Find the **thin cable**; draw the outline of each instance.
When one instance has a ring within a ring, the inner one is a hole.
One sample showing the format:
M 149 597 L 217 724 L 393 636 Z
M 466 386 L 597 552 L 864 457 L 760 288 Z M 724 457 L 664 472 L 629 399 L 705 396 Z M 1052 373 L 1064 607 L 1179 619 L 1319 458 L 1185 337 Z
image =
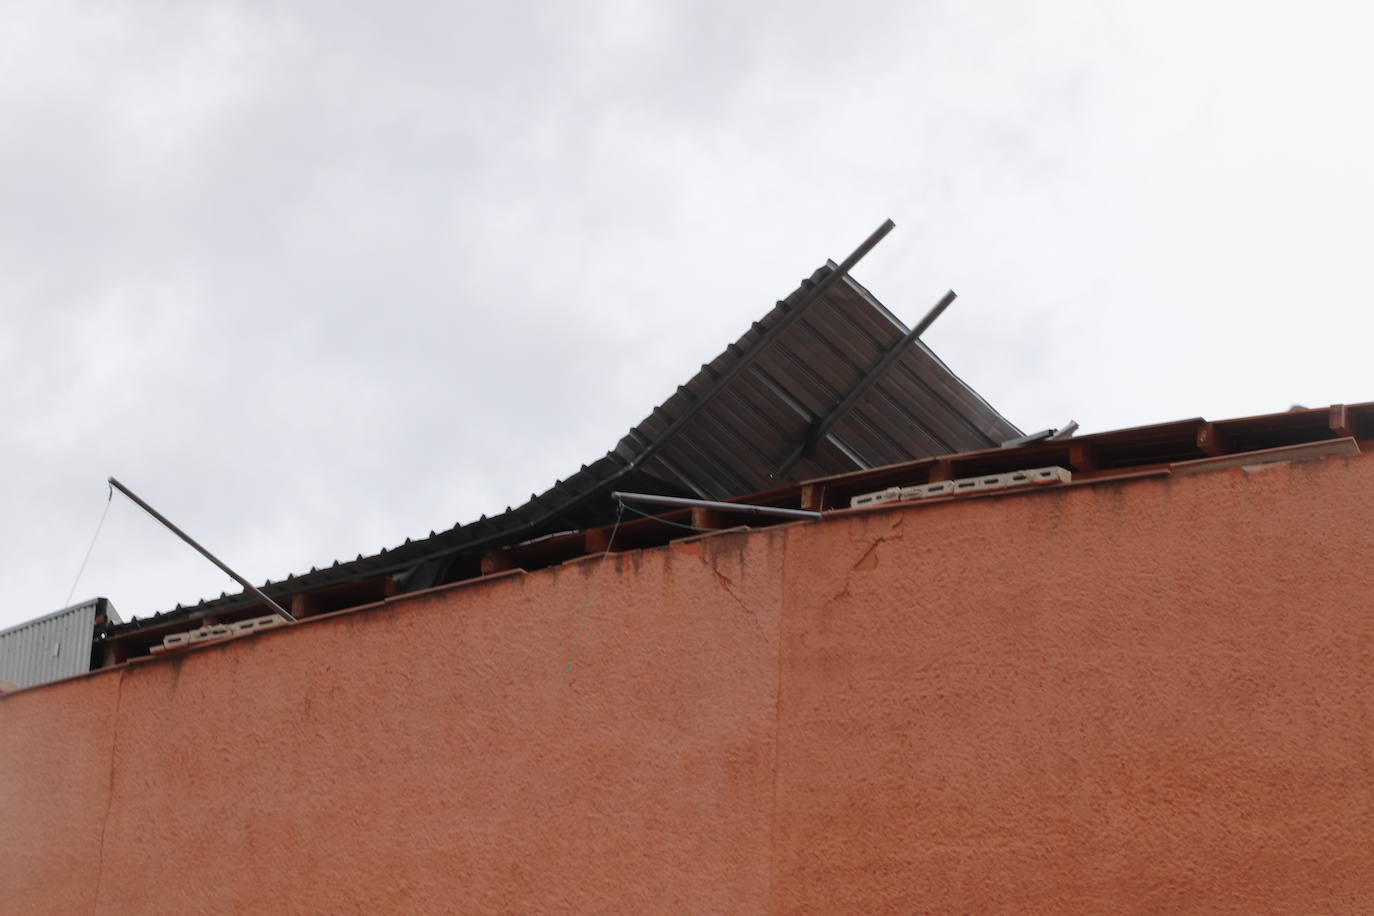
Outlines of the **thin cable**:
M 581 636 L 588 613 L 598 594 L 606 560 L 608 558 L 626 506 L 622 501 L 617 510 L 617 515 L 605 550 L 599 563 L 592 589 L 580 615 L 573 642 L 565 668 L 565 677 L 570 676 L 573 659 L 580 644 Z
M 73 596 L 98 538 L 112 503 L 113 487 L 109 485 L 106 506 L 103 511 L 84 557 L 81 563 L 66 600 L 62 606 L 64 608 L 69 607 Z

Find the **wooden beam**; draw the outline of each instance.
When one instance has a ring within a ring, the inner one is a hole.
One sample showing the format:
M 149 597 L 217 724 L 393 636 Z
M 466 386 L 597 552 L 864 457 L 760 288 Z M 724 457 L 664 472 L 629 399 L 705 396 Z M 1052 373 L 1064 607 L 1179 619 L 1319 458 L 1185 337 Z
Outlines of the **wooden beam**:
M 1198 431 L 1196 440 L 1198 448 L 1206 455 L 1210 457 L 1217 457 L 1227 453 L 1227 444 L 1224 436 L 1214 423 L 1208 422 L 1203 424 Z
M 317 615 L 320 611 L 321 605 L 318 596 L 310 593 L 298 593 L 291 596 L 290 607 L 292 615 L 298 619 Z
M 1097 449 L 1090 443 L 1077 443 L 1070 440 L 1069 453 L 1069 462 L 1073 472 L 1088 472 L 1098 469 L 1098 462 Z
M 584 550 L 586 554 L 593 555 L 606 552 L 610 546 L 610 538 L 611 528 L 599 528 L 589 529 L 584 532 Z
M 937 459 L 930 469 L 928 482 L 937 482 L 946 481 L 954 479 L 953 463 L 948 459 Z
M 1337 438 L 1354 437 L 1354 428 L 1346 405 L 1340 404 L 1329 407 L 1329 427 L 1335 434 Z
M 482 554 L 480 568 L 482 576 L 490 575 L 515 568 L 516 564 L 508 551 L 490 550 Z
M 799 509 L 810 511 L 822 511 L 825 492 L 825 484 L 808 483 L 801 486 Z
M 695 528 L 709 530 L 719 529 L 727 527 L 723 514 L 719 510 L 701 507 L 695 507 L 691 509 L 690 525 Z
M 126 661 L 126 646 L 118 642 L 110 642 L 108 641 L 103 644 L 101 654 L 101 668 L 112 667 Z

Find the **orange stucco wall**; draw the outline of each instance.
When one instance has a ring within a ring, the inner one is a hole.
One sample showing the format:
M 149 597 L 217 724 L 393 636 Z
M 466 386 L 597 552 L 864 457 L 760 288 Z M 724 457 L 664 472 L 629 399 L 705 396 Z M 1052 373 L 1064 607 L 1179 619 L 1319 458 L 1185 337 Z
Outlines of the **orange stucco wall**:
M 1374 459 L 1349 458 L 879 510 L 745 534 L 722 535 L 599 560 L 440 590 L 0 698 L 0 912 L 840 912 L 1374 912 L 1374 478 Z

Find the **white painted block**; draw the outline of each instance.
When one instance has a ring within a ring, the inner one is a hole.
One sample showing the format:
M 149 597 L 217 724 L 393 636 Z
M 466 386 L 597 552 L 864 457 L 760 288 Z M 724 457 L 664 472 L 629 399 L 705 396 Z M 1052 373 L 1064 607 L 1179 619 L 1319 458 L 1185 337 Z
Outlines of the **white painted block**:
M 902 500 L 919 499 L 947 495 L 954 492 L 954 481 L 941 481 L 901 488 L 901 496 Z
M 1049 467 L 970 477 L 903 487 L 893 487 L 856 496 L 851 499 L 851 508 L 874 506 L 897 500 L 915 500 L 938 496 L 985 491 L 1021 486 L 1070 482 L 1072 474 L 1066 469 L 1061 467 Z
M 882 490 L 856 496 L 851 499 L 851 508 L 867 507 L 899 500 L 901 496 L 901 487 L 890 487 Z
M 189 642 L 193 644 L 208 640 L 221 638 L 233 635 L 235 631 L 229 625 L 211 625 L 188 632 Z
M 1071 473 L 1066 469 L 1059 467 L 1049 467 L 1014 471 L 1001 474 L 964 478 L 955 481 L 955 492 L 970 492 L 991 490 L 1017 486 L 1057 483 L 1068 483 L 1071 479 Z

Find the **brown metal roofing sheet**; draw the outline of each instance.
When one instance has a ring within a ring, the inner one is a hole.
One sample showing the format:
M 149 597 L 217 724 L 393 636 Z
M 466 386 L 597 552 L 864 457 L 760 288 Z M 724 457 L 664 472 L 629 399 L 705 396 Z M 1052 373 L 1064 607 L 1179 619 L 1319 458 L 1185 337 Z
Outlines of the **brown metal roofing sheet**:
M 750 487 L 749 472 L 740 466 L 740 459 L 726 464 L 716 460 L 718 446 L 707 424 L 695 419 L 690 428 L 690 438 L 686 436 L 679 438 L 665 446 L 660 453 L 662 457 L 672 462 L 689 476 L 700 490 L 712 494 L 711 498 L 719 498 L 723 494 L 747 492 Z
M 772 480 L 777 468 L 777 454 L 787 446 L 787 440 L 777 435 L 766 425 L 752 425 L 740 422 L 740 415 L 706 409 L 695 423 L 694 434 L 699 430 L 711 436 L 711 443 L 733 455 L 733 463 L 752 480 Z
M 739 377 L 739 384 L 731 387 L 718 396 L 717 401 L 733 418 L 732 429 L 748 430 L 767 448 L 770 455 L 776 457 L 787 444 L 796 441 L 798 436 L 803 434 L 809 424 L 791 411 L 770 410 L 761 397 L 757 383 L 748 372 Z
M 895 371 L 915 379 L 939 401 L 932 403 L 932 410 L 944 412 L 956 419 L 960 425 L 994 445 L 998 445 L 1021 434 L 1019 429 L 988 408 L 984 400 L 949 370 L 943 362 L 922 341 L 918 341 L 898 360 Z
M 851 412 L 837 423 L 830 433 L 830 439 L 853 451 L 861 457 L 865 466 L 870 467 L 892 463 L 895 455 L 901 454 L 899 450 L 858 411 Z M 913 436 L 911 440 L 920 443 L 919 437 Z
M 902 328 L 885 323 L 877 329 L 873 324 L 855 320 L 852 309 L 865 307 L 837 297 L 829 297 L 821 306 L 808 310 L 805 317 L 796 324 L 806 331 L 809 342 L 830 350 L 836 357 L 855 367 L 867 367 L 887 348 L 901 339 Z
M 787 377 L 798 380 L 803 385 L 802 389 L 815 397 L 815 402 L 802 401 L 814 412 L 824 412 L 840 399 L 843 395 L 863 374 L 858 368 L 841 362 L 820 351 L 820 346 L 800 339 L 796 336 L 786 336 L 759 362 L 766 365 L 770 363 L 777 367 L 775 374 L 786 373 Z
M 828 358 L 853 368 L 851 383 L 862 375 L 861 369 L 873 365 L 882 354 L 881 349 L 852 330 L 852 325 L 847 328 L 833 320 L 832 316 L 820 310 L 814 310 L 798 323 L 812 338 L 817 348 L 826 351 Z
M 903 374 L 900 364 L 884 375 L 860 402 L 859 409 L 890 417 L 892 422 L 920 429 L 936 442 L 941 453 L 958 450 L 956 443 L 972 441 L 991 444 L 981 432 L 973 429 L 945 406 L 939 397 L 913 378 Z M 907 405 L 912 398 L 924 398 L 932 405 L 932 409 L 924 412 L 911 411 Z
M 765 375 L 788 392 L 794 402 L 799 404 L 811 415 L 822 415 L 826 408 L 839 399 L 835 388 L 828 385 L 783 345 L 779 344 L 757 359 L 755 365 Z
M 969 434 L 940 437 L 931 430 L 934 420 L 930 416 L 916 417 L 906 413 L 879 387 L 874 387 L 845 418 L 836 425 L 835 432 L 848 441 L 848 431 L 863 428 L 882 438 L 883 454 L 881 463 L 893 463 L 904 460 L 913 453 L 932 455 L 949 453 L 960 449 L 956 443 L 970 443 Z
M 736 384 L 748 385 L 752 381 L 756 390 L 762 393 L 758 403 L 765 405 L 765 409 L 776 400 L 779 409 L 776 414 L 780 424 L 789 417 L 805 426 L 809 425 L 812 414 L 774 376 L 756 362 L 736 379 Z
M 847 277 L 835 287 L 830 297 L 833 308 L 843 316 L 846 323 L 851 325 L 870 342 L 876 346 L 884 347 L 890 342 L 905 334 L 907 327 L 889 311 L 868 295 L 852 279 Z

